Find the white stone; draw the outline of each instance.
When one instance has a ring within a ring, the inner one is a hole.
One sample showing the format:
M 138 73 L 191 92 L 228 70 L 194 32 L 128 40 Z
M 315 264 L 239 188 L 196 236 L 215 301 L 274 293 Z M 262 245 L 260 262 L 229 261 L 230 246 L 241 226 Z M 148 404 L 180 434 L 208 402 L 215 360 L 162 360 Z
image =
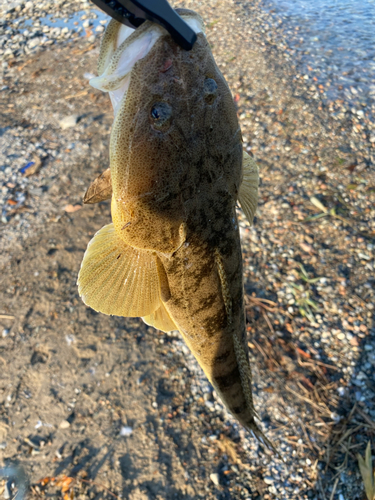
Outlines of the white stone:
M 123 426 L 120 431 L 120 436 L 126 437 L 131 435 L 133 431 L 133 429 L 132 428 L 127 426 Z
M 40 37 L 35 37 L 37 38 L 30 39 L 27 44 L 29 49 L 32 49 L 40 45 L 41 39 Z
M 219 474 L 217 473 L 211 473 L 210 476 L 211 481 L 217 486 L 221 485 L 220 484 L 220 481 Z
M 61 120 L 59 122 L 60 127 L 64 130 L 75 126 L 78 120 L 78 115 L 74 114 L 74 115 L 67 116 L 65 117 Z

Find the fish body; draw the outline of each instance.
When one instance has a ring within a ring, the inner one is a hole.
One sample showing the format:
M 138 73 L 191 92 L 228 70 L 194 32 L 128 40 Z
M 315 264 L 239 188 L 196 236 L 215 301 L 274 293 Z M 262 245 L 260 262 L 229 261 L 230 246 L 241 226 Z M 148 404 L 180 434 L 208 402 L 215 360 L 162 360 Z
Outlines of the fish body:
M 200 17 L 191 11 L 180 10 L 180 14 L 197 32 L 197 40 L 191 52 L 183 51 L 163 29 L 147 22 L 136 32 L 125 38 L 118 23 L 111 21 L 103 40 L 99 64 L 99 76 L 92 84 L 110 92 L 115 114 L 110 145 L 110 171 L 103 174 L 90 188 L 86 198 L 96 201 L 111 197 L 112 224 L 101 229 L 89 244 L 83 260 L 78 280 L 79 292 L 86 304 L 101 312 L 125 316 L 141 316 L 146 323 L 165 331 L 178 329 L 225 405 L 236 418 L 266 444 L 272 447 L 256 424 L 251 388 L 251 376 L 246 336 L 241 245 L 236 210 L 238 200 L 251 223 L 257 202 L 258 172 L 254 161 L 242 151 L 242 139 L 231 92 L 215 62 L 204 34 Z

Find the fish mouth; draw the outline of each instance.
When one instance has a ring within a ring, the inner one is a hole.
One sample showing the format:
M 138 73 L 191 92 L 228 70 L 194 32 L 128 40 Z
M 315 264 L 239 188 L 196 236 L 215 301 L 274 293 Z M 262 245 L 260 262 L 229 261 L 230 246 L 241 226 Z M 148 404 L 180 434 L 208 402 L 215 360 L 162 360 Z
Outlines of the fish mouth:
M 99 76 L 92 78 L 89 82 L 91 86 L 98 89 L 109 93 L 115 117 L 117 113 L 121 102 L 125 99 L 130 82 L 131 72 L 136 62 L 146 57 L 159 38 L 167 34 L 166 30 L 157 24 L 147 21 L 135 30 L 127 26 L 123 25 L 115 20 L 111 20 L 106 29 L 101 43 L 98 67 Z M 199 15 L 192 11 L 183 10 L 176 9 L 179 14 L 192 29 L 197 33 L 204 31 L 203 22 Z

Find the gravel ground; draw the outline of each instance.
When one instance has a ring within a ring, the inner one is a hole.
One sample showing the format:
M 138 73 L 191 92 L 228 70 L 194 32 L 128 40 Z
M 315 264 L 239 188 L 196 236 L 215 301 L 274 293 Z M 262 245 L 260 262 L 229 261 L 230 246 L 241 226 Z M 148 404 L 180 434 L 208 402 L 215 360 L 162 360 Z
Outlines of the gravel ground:
M 233 92 L 247 150 L 255 155 L 261 170 L 260 202 L 254 226 L 250 228 L 239 213 L 243 246 L 249 339 L 256 405 L 268 437 L 276 443 L 284 458 L 284 463 L 248 437 L 224 409 L 180 337 L 155 331 L 136 319 L 110 318 L 86 308 L 77 295 L 76 279 L 83 253 L 91 236 L 109 220 L 109 203 L 83 208 L 81 200 L 88 183 L 108 166 L 108 141 L 113 116 L 107 96 L 89 87 L 87 80 L 95 70 L 102 19 L 83 2 L 2 2 L 4 20 L 0 29 L 0 54 L 2 58 L 0 153 L 1 258 L 0 363 L 5 368 L 0 383 L 0 457 L 4 465 L 22 464 L 30 481 L 29 497 L 77 498 L 182 499 L 270 499 L 363 500 L 364 492 L 355 457 L 375 434 L 375 327 L 374 323 L 375 203 L 373 102 L 370 98 L 358 106 L 332 94 L 306 78 L 273 22 L 257 2 L 228 2 L 212 0 L 173 2 L 199 11 L 206 21 L 208 37 L 216 59 Z M 59 32 L 37 21 L 53 13 L 57 20 L 71 18 Z M 0 492 L 6 498 L 12 485 L 0 481 Z M 22 18 L 33 20 L 29 27 L 22 26 Z

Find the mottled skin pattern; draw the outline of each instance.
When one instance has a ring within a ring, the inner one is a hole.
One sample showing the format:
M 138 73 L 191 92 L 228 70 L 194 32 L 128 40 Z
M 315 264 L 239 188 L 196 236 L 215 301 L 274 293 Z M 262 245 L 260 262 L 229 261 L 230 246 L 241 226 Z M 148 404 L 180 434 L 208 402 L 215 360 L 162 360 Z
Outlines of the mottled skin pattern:
M 115 227 L 122 231 L 122 237 L 125 242 L 139 248 L 145 248 L 169 254 L 176 250 L 183 240 L 181 224 L 188 221 L 191 228 L 196 224 L 206 228 L 203 239 L 211 238 L 211 231 L 219 233 L 222 227 L 218 227 L 214 217 L 210 224 L 206 205 L 198 201 L 214 188 L 210 210 L 214 216 L 216 212 L 222 212 L 221 201 L 228 197 L 236 200 L 241 178 L 241 163 L 242 159 L 241 136 L 230 91 L 215 63 L 204 35 L 200 33 L 193 50 L 188 53 L 176 45 L 169 35 L 161 38 L 147 56 L 136 64 L 131 75 L 131 80 L 126 100 L 121 104 L 113 126 L 110 151 L 112 184 L 113 189 L 112 214 Z M 150 118 L 150 112 L 154 103 L 167 102 L 172 108 L 171 121 L 165 131 L 155 129 Z M 211 106 L 205 102 L 204 84 L 206 77 L 214 78 L 218 86 L 218 96 Z M 121 229 L 130 222 L 126 229 Z
M 158 264 L 161 291 L 160 295 L 166 309 L 209 379 L 230 411 L 245 427 L 271 446 L 256 425 L 251 392 L 251 378 L 245 324 L 242 260 L 239 232 L 235 208 L 242 179 L 242 140 L 232 95 L 214 60 L 205 36 L 201 32 L 192 51 L 183 51 L 168 34 L 161 37 L 145 58 L 137 62 L 133 68 L 127 97 L 122 102 L 115 119 L 111 137 L 110 155 L 112 188 L 112 217 L 116 233 L 125 244 L 152 252 Z M 156 103 L 167 103 L 172 111 L 171 119 L 159 129 L 155 124 L 151 111 Z M 207 79 L 213 79 L 217 85 L 217 92 L 207 96 Z
M 167 36 L 163 37 L 143 60 L 136 64 L 133 70 L 124 114 L 120 108 L 121 128 L 115 122 L 111 150 L 111 167 L 114 197 L 125 201 L 126 209 L 115 226 L 121 228 L 130 221 L 134 222 L 126 228 L 126 242 L 132 245 L 157 251 L 167 274 L 171 298 L 164 305 L 203 369 L 228 408 L 245 427 L 255 429 L 253 402 L 244 392 L 234 345 L 234 335 L 239 339 L 244 353 L 248 352 L 246 337 L 240 240 L 235 207 L 242 176 L 242 149 L 241 136 L 232 96 L 224 78 L 217 67 L 204 35 L 200 34 L 192 52 L 183 51 Z M 154 103 L 159 101 L 168 102 L 172 106 L 173 116 L 170 128 L 165 132 L 154 130 L 150 121 L 150 111 Z M 204 80 L 208 77 L 214 79 L 218 86 L 217 97 L 212 104 L 205 103 Z M 232 304 L 225 304 L 218 268 L 218 258 L 222 262 Z M 119 143 L 128 155 L 127 183 L 117 171 L 123 171 L 123 159 L 117 164 Z M 179 228 L 185 223 L 184 241 L 180 237 Z M 231 310 L 231 319 L 228 315 L 228 306 Z M 140 168 L 145 174 L 139 175 Z

